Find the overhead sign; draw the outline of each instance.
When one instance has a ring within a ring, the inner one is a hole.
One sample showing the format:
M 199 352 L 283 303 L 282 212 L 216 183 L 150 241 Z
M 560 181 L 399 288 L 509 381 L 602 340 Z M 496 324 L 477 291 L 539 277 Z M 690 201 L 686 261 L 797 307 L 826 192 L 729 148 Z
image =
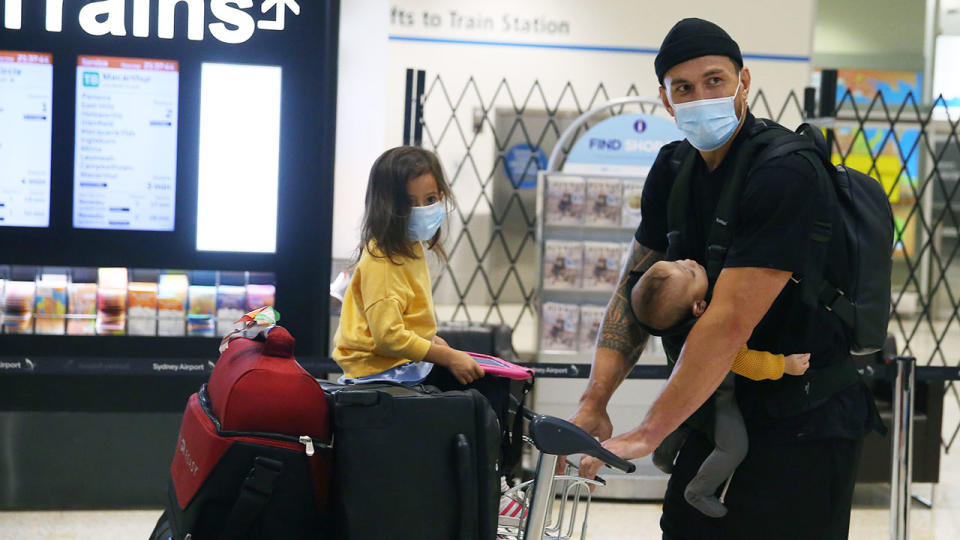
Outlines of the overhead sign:
M 163 40 L 176 38 L 175 19 L 179 5 L 183 4 L 187 12 L 187 23 L 186 34 L 189 40 L 200 41 L 204 40 L 207 28 L 212 37 L 224 43 L 233 44 L 244 43 L 252 37 L 256 30 L 283 31 L 286 26 L 286 17 L 300 15 L 300 4 L 295 0 L 263 0 L 255 5 L 254 0 L 160 0 L 155 11 L 150 0 L 133 0 L 131 7 L 129 0 L 100 0 L 86 3 L 76 14 L 76 19 L 71 21 L 91 36 L 129 36 L 145 38 L 155 35 Z M 42 24 L 46 32 L 62 32 L 64 25 L 64 0 L 46 0 L 44 21 L 23 21 L 23 0 L 4 0 L 2 12 L 3 28 L 11 30 L 20 30 L 27 24 Z M 208 7 L 212 18 L 208 19 Z M 128 7 L 131 16 L 127 17 Z M 150 18 L 155 14 L 156 20 Z
M 683 139 L 683 135 L 672 120 L 645 114 L 625 114 L 612 117 L 595 125 L 579 138 L 567 157 L 562 171 L 574 174 L 598 174 L 639 177 L 646 177 L 662 146 L 672 141 Z

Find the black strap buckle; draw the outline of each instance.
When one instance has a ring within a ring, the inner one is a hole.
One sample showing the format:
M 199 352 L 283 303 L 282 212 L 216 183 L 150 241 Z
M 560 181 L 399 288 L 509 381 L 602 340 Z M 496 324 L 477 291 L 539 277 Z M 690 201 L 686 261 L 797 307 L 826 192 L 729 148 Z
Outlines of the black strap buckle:
M 722 261 L 725 257 L 728 251 L 727 247 L 715 244 L 713 244 L 707 247 L 707 260 L 717 260 Z
M 828 302 L 822 303 L 827 311 L 833 311 L 833 307 L 840 298 L 845 296 L 845 294 L 842 290 L 838 289 L 834 289 L 834 295 L 832 299 Z
M 254 461 L 254 465 L 244 483 L 243 487 L 263 496 L 269 497 L 272 493 L 277 479 L 281 473 L 283 468 L 282 462 L 261 456 L 257 456 Z

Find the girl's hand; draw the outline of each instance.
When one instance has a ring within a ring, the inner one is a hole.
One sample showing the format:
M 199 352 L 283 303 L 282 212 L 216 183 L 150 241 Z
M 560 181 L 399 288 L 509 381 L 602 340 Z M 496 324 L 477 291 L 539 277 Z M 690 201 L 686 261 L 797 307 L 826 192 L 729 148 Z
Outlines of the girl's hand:
M 435 335 L 433 338 L 432 343 L 446 347 L 449 347 L 448 343 L 442 338 L 438 335 Z
M 810 353 L 805 353 L 803 354 L 793 354 L 785 357 L 784 366 L 784 373 L 790 375 L 798 376 L 804 374 L 809 367 L 809 363 Z
M 484 371 L 480 365 L 469 355 L 465 352 L 453 349 L 449 349 L 451 353 L 445 366 L 452 373 L 459 383 L 466 385 L 484 376 Z

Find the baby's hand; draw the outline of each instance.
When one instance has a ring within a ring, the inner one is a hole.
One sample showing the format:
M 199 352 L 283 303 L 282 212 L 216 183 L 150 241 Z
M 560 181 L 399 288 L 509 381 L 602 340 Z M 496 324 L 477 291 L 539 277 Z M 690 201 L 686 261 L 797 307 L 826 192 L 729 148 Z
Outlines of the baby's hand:
M 793 354 L 785 357 L 784 368 L 784 373 L 787 374 L 797 376 L 804 374 L 809 367 L 809 363 L 810 353 L 805 353 L 803 354 Z

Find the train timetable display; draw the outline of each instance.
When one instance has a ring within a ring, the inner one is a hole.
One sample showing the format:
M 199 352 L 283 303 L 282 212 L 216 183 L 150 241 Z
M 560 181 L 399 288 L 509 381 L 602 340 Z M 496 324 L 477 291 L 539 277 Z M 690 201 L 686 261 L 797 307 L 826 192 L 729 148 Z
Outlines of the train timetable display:
M 0 226 L 48 227 L 49 223 L 51 163 L 52 96 L 53 74 L 52 58 L 50 54 L 0 50 Z
M 77 228 L 167 231 L 174 230 L 176 180 L 179 65 L 176 61 L 79 55 L 76 82 L 76 108 L 73 225 Z

